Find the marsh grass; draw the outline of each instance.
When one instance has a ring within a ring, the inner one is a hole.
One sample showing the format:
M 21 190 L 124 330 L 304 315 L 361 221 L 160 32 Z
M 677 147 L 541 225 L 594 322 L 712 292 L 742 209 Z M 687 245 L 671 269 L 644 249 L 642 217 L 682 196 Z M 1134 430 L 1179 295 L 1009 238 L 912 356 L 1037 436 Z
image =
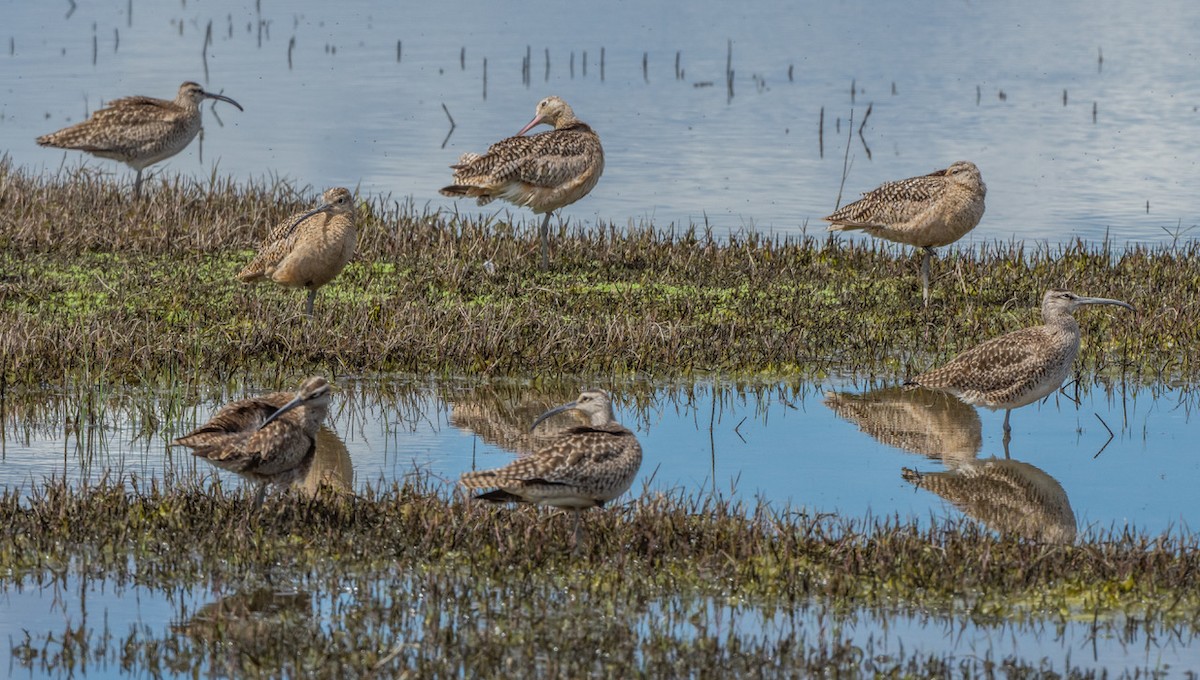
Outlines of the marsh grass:
M 361 199 L 358 258 L 318 296 L 315 318 L 302 317 L 302 293 L 269 285 L 248 288 L 232 279 L 266 231 L 286 215 L 312 204 L 317 191 L 273 180 L 240 185 L 216 177 L 207 183 L 158 177 L 147 201 L 135 202 L 87 165 L 49 178 L 29 174 L 4 161 L 0 166 L 0 366 L 6 382 L 29 385 L 69 378 L 140 383 L 162 375 L 197 376 L 217 384 L 245 375 L 390 372 L 504 375 L 546 374 L 691 376 L 700 373 L 796 375 L 815 379 L 834 372 L 903 378 L 986 338 L 1037 322 L 1041 292 L 1052 286 L 1125 299 L 1139 308 L 1140 314 L 1086 311 L 1079 315 L 1086 336 L 1077 369 L 1081 375 L 1142 382 L 1196 379 L 1198 368 L 1190 349 L 1200 341 L 1200 248 L 1191 240 L 1168 247 L 1113 249 L 1109 245 L 996 243 L 951 251 L 936 262 L 933 306 L 921 309 L 916 256 L 878 243 L 743 233 L 720 240 L 698 228 L 639 226 L 555 227 L 552 271 L 538 271 L 534 230 L 495 216 L 485 219 L 429 211 L 385 196 Z
M 1095 635 L 1133 641 L 1172 638 L 1185 645 L 1200 613 L 1200 588 L 1193 577 L 1200 558 L 1194 536 L 1108 532 L 1071 547 L 995 537 L 971 522 L 949 521 L 923 528 L 893 519 L 850 520 L 767 506 L 658 494 L 585 516 L 585 537 L 578 552 L 568 549 L 569 518 L 536 509 L 500 509 L 447 497 L 437 485 L 419 476 L 367 489 L 359 496 L 279 497 L 251 517 L 250 500 L 185 483 L 112 479 L 81 487 L 50 480 L 28 497 L 6 489 L 0 496 L 0 582 L 8 589 L 71 593 L 99 580 L 116 593 L 131 589 L 207 601 L 207 592 L 238 598 L 208 608 L 182 605 L 171 630 L 144 625 L 112 630 L 105 617 L 87 616 L 85 596 L 66 633 L 12 641 L 18 665 L 68 674 L 97 659 L 150 673 L 232 664 L 239 675 L 289 675 L 301 668 L 330 675 L 371 671 L 492 675 L 514 672 L 623 677 L 638 669 L 690 676 L 711 671 L 778 675 L 830 667 L 858 673 L 915 672 L 973 663 L 972 670 L 1006 666 L 1031 676 L 1039 660 L 923 655 L 919 652 L 864 655 L 863 641 L 804 627 L 815 617 L 836 631 L 858 619 L 902 614 L 995 627 L 1083 624 Z M 722 620 L 736 614 L 762 623 L 745 630 Z

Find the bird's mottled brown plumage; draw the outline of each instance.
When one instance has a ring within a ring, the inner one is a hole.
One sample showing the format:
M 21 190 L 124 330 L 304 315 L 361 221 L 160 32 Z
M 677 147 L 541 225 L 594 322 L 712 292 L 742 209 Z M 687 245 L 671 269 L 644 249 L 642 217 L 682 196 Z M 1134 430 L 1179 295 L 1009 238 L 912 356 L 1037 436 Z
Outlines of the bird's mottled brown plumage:
M 1068 498 L 1060 483 L 1042 470 L 1030 464 L 1014 460 L 994 458 L 969 462 L 946 472 L 922 473 L 906 468 L 901 469 L 903 479 L 945 499 L 967 514 L 1002 534 L 1011 534 L 1042 542 L 1071 543 L 1076 535 L 1076 520 Z
M 982 445 L 981 422 L 975 409 L 950 395 L 932 390 L 894 386 L 859 394 L 830 392 L 826 394 L 825 404 L 839 416 L 856 424 L 860 430 L 884 444 L 929 457 L 945 460 L 970 460 L 975 458 Z
M 604 168 L 604 155 L 598 135 L 585 123 L 577 119 L 571 107 L 558 97 L 550 96 L 538 103 L 535 118 L 516 135 L 491 145 L 485 154 L 466 153 L 454 166 L 454 184 L 441 188 L 440 193 L 452 197 L 474 197 L 481 206 L 497 198 L 531 209 L 536 214 L 546 214 L 541 227 L 544 267 L 547 259 L 549 218 L 554 210 L 573 203 L 589 193 L 599 180 Z M 526 131 L 542 123 L 554 126 L 554 130 L 530 136 L 523 136 Z
M 236 473 L 260 485 L 255 505 L 261 504 L 267 484 L 288 485 L 306 475 L 315 453 L 318 429 L 328 413 L 331 385 L 322 377 L 313 377 L 305 381 L 297 393 L 279 392 L 240 400 L 222 407 L 208 423 L 193 432 L 175 439 L 173 443 L 191 448 L 195 456 L 203 458 L 216 466 Z
M 1040 400 L 1057 390 L 1069 374 L 1080 345 L 1080 328 L 1072 313 L 1080 306 L 1088 304 L 1104 304 L 1122 306 L 1132 311 L 1133 307 L 1119 300 L 1082 297 L 1065 290 L 1051 289 L 1044 294 L 1042 304 L 1043 325 L 1017 330 L 987 341 L 962 353 L 943 366 L 912 378 L 908 383 L 949 393 L 969 404 L 984 406 L 993 410 L 1006 409 L 1004 431 L 1009 432 L 1009 417 L 1011 410 Z
M 549 416 L 570 409 L 577 409 L 588 416 L 589 425 L 571 427 L 544 443 L 532 453 L 498 469 L 465 473 L 459 483 L 469 489 L 493 488 L 501 493 L 482 494 L 480 498 L 502 501 L 518 501 L 579 510 L 602 505 L 628 490 L 641 464 L 642 452 L 635 434 L 614 420 L 610 395 L 601 389 L 582 392 L 575 401 L 548 411 L 535 421 L 535 426 Z
M 927 304 L 929 299 L 928 270 L 932 249 L 955 242 L 978 224 L 984 212 L 986 189 L 976 164 L 967 161 L 957 161 L 947 168 L 925 175 L 886 183 L 864 194 L 861 199 L 842 207 L 823 219 L 830 222 L 830 231 L 862 229 L 873 236 L 925 249 L 922 265 L 923 294 Z
M 242 110 L 237 102 L 222 95 L 206 92 L 199 84 L 189 81 L 181 84 L 176 98 L 172 101 L 140 96 L 120 98 L 94 113 L 83 122 L 37 138 L 38 145 L 84 151 L 100 157 L 124 162 L 136 170 L 135 196 L 139 196 L 143 169 L 178 153 L 188 145 L 201 129 L 201 102 L 206 98 L 224 101 Z
M 293 215 L 278 224 L 263 242 L 257 255 L 237 276 L 243 283 L 251 283 L 268 278 L 285 286 L 307 288 L 309 292 L 306 304 L 306 313 L 312 315 L 317 290 L 337 276 L 354 255 L 356 245 L 355 208 L 352 195 L 347 188 L 338 187 L 327 190 L 324 194 L 322 204 L 313 210 Z

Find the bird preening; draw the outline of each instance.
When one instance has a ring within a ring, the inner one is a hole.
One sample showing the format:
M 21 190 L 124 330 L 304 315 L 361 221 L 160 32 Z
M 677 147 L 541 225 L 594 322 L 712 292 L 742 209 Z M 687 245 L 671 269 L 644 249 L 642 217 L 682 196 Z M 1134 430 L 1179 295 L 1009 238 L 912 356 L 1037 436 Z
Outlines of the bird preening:
M 318 430 L 328 414 L 332 387 L 325 378 L 317 376 L 305 380 L 296 392 L 280 392 L 238 400 L 223 407 L 204 425 L 190 433 L 174 440 L 172 444 L 190 447 L 196 457 L 205 459 L 217 467 L 234 472 L 259 486 L 254 503 L 256 509 L 261 506 L 268 486 L 272 484 L 285 487 L 304 477 L 315 456 Z
M 549 96 L 538 103 L 534 118 L 515 135 L 492 144 L 485 154 L 465 153 L 452 167 L 454 184 L 441 188 L 440 193 L 450 197 L 473 197 L 481 207 L 498 198 L 545 215 L 539 230 L 541 245 L 541 269 L 549 268 L 549 222 L 553 211 L 577 201 L 588 194 L 597 183 L 604 169 L 604 157 L 599 138 L 592 128 L 577 118 L 569 105 L 559 97 Z M 529 136 L 524 133 L 541 124 L 552 125 L 553 130 Z

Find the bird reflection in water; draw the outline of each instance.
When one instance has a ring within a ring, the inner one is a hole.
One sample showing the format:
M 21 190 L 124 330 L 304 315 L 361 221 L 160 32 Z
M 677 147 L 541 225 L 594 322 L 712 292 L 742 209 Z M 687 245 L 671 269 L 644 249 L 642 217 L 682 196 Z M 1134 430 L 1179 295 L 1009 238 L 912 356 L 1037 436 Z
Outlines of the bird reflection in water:
M 980 419 L 975 408 L 949 395 L 930 389 L 895 386 L 872 390 L 862 394 L 829 392 L 824 403 L 839 416 L 856 424 L 860 430 L 886 445 L 941 461 L 948 469 L 938 472 L 920 472 L 906 467 L 901 470 L 902 477 L 915 486 L 938 495 L 969 516 L 980 521 L 992 530 L 1041 542 L 1072 543 L 1077 533 L 1075 517 L 1065 491 L 1059 482 L 1042 470 L 1030 464 L 1008 458 L 977 458 L 982 446 Z

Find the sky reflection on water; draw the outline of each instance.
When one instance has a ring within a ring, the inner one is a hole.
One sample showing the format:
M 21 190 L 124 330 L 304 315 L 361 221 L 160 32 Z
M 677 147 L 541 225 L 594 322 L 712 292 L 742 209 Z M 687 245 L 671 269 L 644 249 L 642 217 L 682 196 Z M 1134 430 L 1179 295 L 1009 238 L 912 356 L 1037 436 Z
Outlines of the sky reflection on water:
M 875 433 L 832 408 L 829 393 L 896 396 L 897 389 L 848 384 L 728 386 L 703 383 L 692 386 L 632 385 L 616 389 L 618 419 L 636 431 L 646 455 L 632 493 L 678 491 L 691 495 L 714 494 L 859 518 L 899 516 L 921 521 L 960 514 L 949 502 L 902 479 L 903 468 L 931 474 L 1006 457 L 1001 439 L 1003 414 L 963 407 L 890 435 Z M 1191 496 L 1199 464 L 1187 446 L 1194 395 L 1190 391 L 1141 389 L 1124 393 L 1099 386 L 1081 393 L 1078 407 L 1062 394 L 1014 412 L 1010 456 L 1062 485 L 1082 536 L 1128 526 L 1151 533 L 1200 525 Z M 545 405 L 569 402 L 580 387 L 568 384 L 537 391 L 522 383 L 433 382 L 402 380 L 341 382 L 329 423 L 351 460 L 356 489 L 418 472 L 431 474 L 449 490 L 464 471 L 507 464 L 516 445 L 504 437 L 520 436 Z M 147 432 L 129 421 L 133 412 L 147 422 L 166 422 L 165 406 L 132 400 L 110 408 L 104 420 L 76 431 L 62 425 L 75 411 L 69 400 L 42 411 L 10 412 L 0 464 L 0 482 L 26 486 L 50 476 L 97 479 L 107 473 L 160 479 L 221 476 L 225 489 L 239 489 L 241 481 L 192 458 L 185 450 L 165 447 L 176 431 Z M 186 404 L 179 430 L 186 431 L 210 417 L 217 403 Z M 922 451 L 912 444 L 917 431 L 923 432 Z

